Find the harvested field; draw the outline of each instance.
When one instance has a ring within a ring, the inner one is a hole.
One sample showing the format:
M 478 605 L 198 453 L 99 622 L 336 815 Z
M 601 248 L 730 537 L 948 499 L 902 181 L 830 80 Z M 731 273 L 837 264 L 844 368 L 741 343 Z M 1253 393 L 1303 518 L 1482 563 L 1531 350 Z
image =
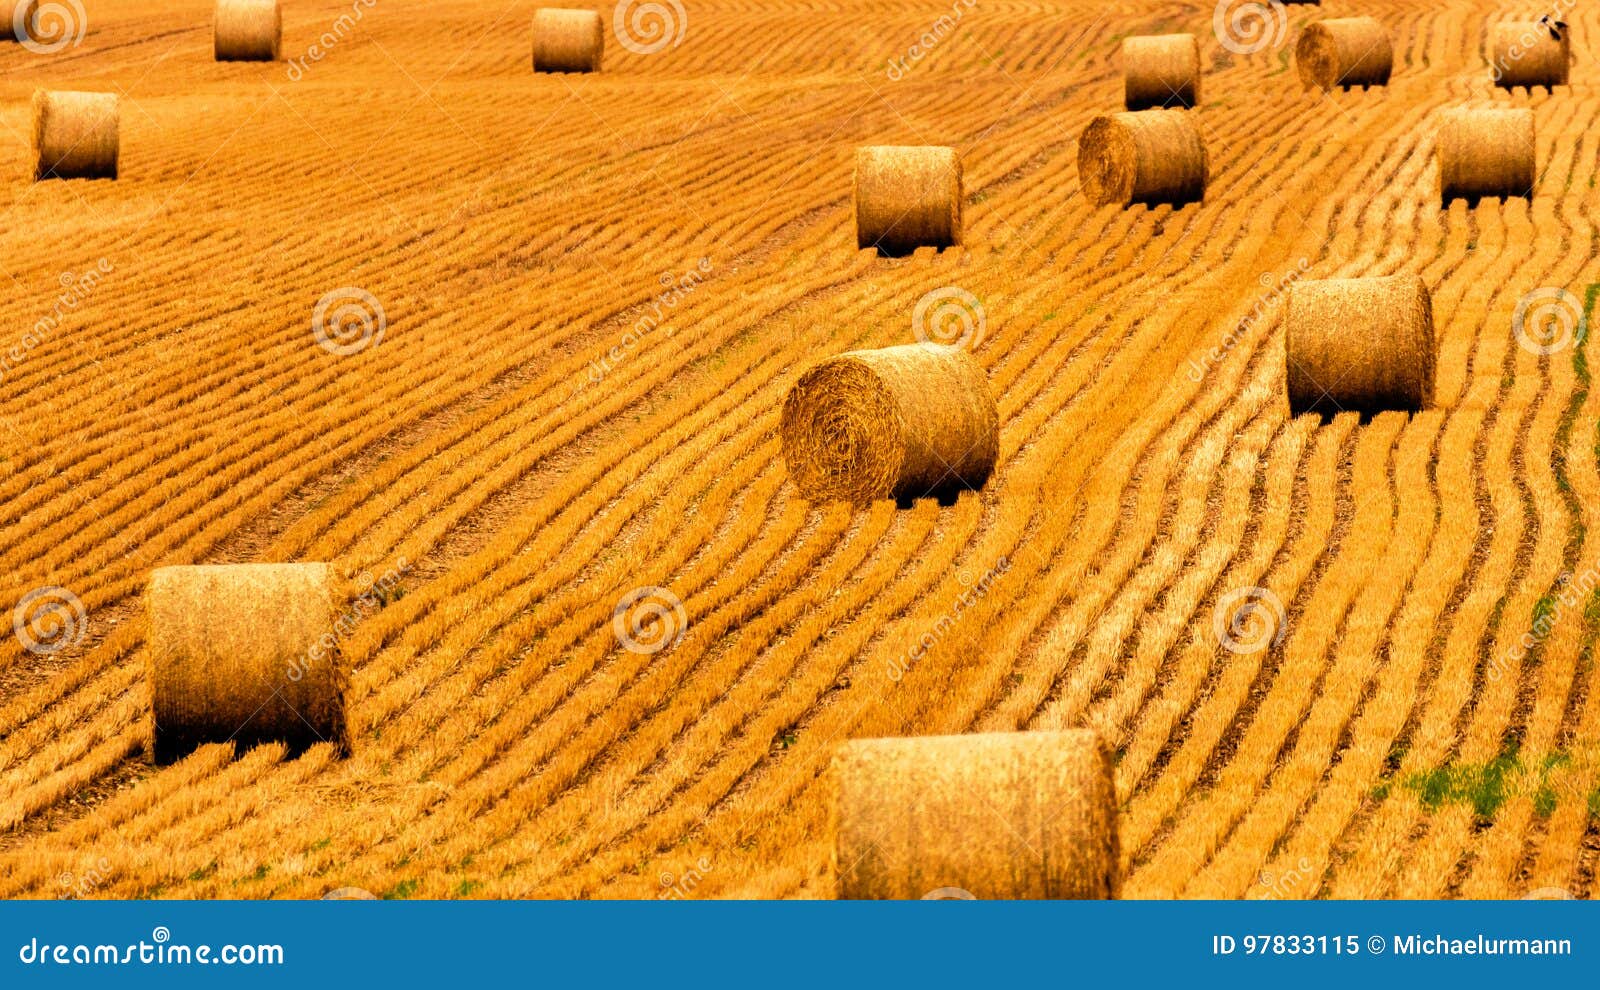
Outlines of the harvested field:
M 1583 322 L 1600 296 L 1599 11 L 1565 6 L 1571 74 L 1554 88 L 1497 86 L 1486 57 L 1493 23 L 1539 15 L 1475 0 L 1353 0 L 1275 9 L 1260 40 L 1218 39 L 1212 3 L 983 0 L 946 9 L 905 0 L 681 0 L 663 24 L 598 8 L 606 37 L 598 72 L 533 72 L 533 5 L 500 0 L 284 0 L 278 61 L 217 61 L 211 0 L 97 0 L 60 40 L 0 41 L 0 270 L 0 601 L 15 621 L 0 643 L 0 897 L 313 898 L 351 887 L 385 897 L 833 897 L 832 760 L 846 740 L 1093 728 L 1112 760 L 1122 897 L 1515 897 L 1546 887 L 1591 897 L 1600 847 L 1600 439 Z M 147 587 L 159 566 L 316 562 L 337 573 L 348 754 L 338 745 L 203 743 L 169 765 L 153 762 Z M 804 373 L 834 356 L 921 341 L 969 349 L 999 410 L 998 453 L 982 487 L 939 500 L 811 503 L 788 477 L 779 427 L 785 399 Z M 1286 392 L 1284 302 L 1299 280 L 1419 276 L 1432 298 L 1432 385 L 1425 409 L 1291 416 Z M 1198 38 L 1204 81 L 1190 116 L 1204 144 L 1204 194 L 1173 205 L 1096 205 L 1079 184 L 1079 137 L 1124 107 L 1123 37 L 1180 33 Z M 852 182 L 859 147 L 952 147 L 963 176 L 959 244 L 896 256 L 858 245 Z M 1537 122 L 1534 190 L 1441 201 L 1437 140 L 1450 112 L 1530 108 Z M 117 94 L 116 179 L 35 178 L 34 91 Z M 1386 86 L 1306 88 L 1292 59 L 1300 30 L 1322 18 L 1378 19 L 1394 54 Z

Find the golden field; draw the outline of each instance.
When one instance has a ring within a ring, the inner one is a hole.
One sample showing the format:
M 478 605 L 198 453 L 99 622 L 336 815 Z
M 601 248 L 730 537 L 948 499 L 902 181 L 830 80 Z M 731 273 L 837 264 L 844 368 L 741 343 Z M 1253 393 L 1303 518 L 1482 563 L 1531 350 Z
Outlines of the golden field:
M 531 72 L 531 4 L 492 0 L 285 0 L 280 63 L 214 62 L 209 1 L 95 0 L 81 41 L 45 55 L 0 42 L 0 268 L 0 606 L 58 587 L 82 607 L 0 639 L 0 897 L 306 897 L 350 886 L 393 897 L 832 897 L 829 759 L 847 738 L 1091 727 L 1113 748 L 1125 897 L 1516 897 L 1548 888 L 1589 897 L 1600 844 L 1600 525 L 1597 411 L 1582 332 L 1540 348 L 1512 329 L 1525 297 L 1546 288 L 1592 311 L 1600 281 L 1597 11 L 1572 11 L 1573 83 L 1550 92 L 1495 89 L 1484 60 L 1487 24 L 1529 11 L 1473 1 L 1341 0 L 1287 7 L 1288 31 L 1252 55 L 1219 44 L 1212 4 L 1067 0 L 681 0 L 671 44 L 647 53 L 617 44 L 609 5 L 604 71 L 584 76 Z M 144 590 L 152 569 L 175 563 L 329 561 L 351 584 L 349 753 L 208 745 L 168 767 L 151 763 Z M 812 505 L 789 482 L 776 431 L 785 394 L 804 371 L 834 353 L 914 341 L 919 300 L 954 287 L 1000 410 L 999 462 L 986 485 L 951 502 Z M 1433 407 L 1417 414 L 1289 416 L 1281 290 L 1286 281 L 1415 272 L 1432 288 L 1438 361 Z M 1094 208 L 1078 188 L 1077 138 L 1095 117 L 1122 109 L 1121 37 L 1195 32 L 1206 71 L 1198 117 L 1211 165 L 1203 204 Z M 965 167 L 964 246 L 896 259 L 857 249 L 850 189 L 856 147 L 953 145 Z M 1538 176 L 1532 200 L 1440 203 L 1434 150 L 1440 115 L 1457 106 L 1531 106 L 1537 119 Z M 38 87 L 121 93 L 120 178 L 32 182 L 30 98 Z M 1394 40 L 1394 74 L 1387 87 L 1327 94 L 1303 89 L 1289 55 L 1306 23 L 1359 13 L 1381 18 Z M 628 647 L 617 604 L 652 586 L 682 602 L 654 652 Z M 367 334 L 319 341 L 314 314 L 328 296 L 364 308 Z

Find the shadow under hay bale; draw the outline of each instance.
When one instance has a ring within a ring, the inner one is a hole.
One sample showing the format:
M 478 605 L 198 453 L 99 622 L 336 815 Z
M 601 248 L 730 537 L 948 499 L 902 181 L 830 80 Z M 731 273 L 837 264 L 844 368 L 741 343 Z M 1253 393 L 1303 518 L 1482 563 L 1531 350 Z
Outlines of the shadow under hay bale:
M 1202 201 L 1208 177 L 1208 160 L 1205 145 L 1191 112 L 1178 110 L 1148 110 L 1100 116 L 1090 123 L 1081 138 L 1078 163 L 1081 188 L 1094 205 L 1170 204 L 1176 206 Z
M 1131 111 L 1158 108 L 1193 108 L 1200 102 L 1202 72 L 1198 40 L 1191 33 L 1130 37 L 1123 40 L 1121 53 L 1125 82 L 1125 107 Z
M 876 248 L 884 255 L 904 255 L 924 246 L 943 248 L 962 244 L 963 176 L 960 160 L 953 148 L 934 146 L 873 146 L 857 148 L 853 182 L 858 248 Z
M 1564 23 L 1547 17 L 1538 21 L 1520 22 L 1503 22 L 1492 25 L 1489 39 L 1491 76 L 1496 86 L 1507 89 L 1543 87 L 1551 91 L 1555 86 L 1568 85 L 1572 54 L 1570 30 Z
M 1530 108 L 1508 109 L 1462 109 L 1447 111 L 1442 116 L 1437 145 L 1441 203 L 1447 207 L 1453 199 L 1464 198 L 1474 207 L 1484 198 L 1532 198 L 1536 177 L 1536 146 L 1534 116 Z
M 848 353 L 827 360 L 803 374 L 788 395 L 781 414 L 780 434 L 787 470 L 804 497 L 816 501 L 864 502 L 892 498 L 904 504 L 922 497 L 954 498 L 963 490 L 981 488 L 991 474 L 998 452 L 998 412 L 983 368 L 967 351 L 928 342 Z
M 218 61 L 275 61 L 279 59 L 281 42 L 281 13 L 278 0 L 217 0 L 214 23 L 214 58 Z
M 1302 281 L 1290 286 L 1284 311 L 1286 385 L 1291 415 L 1310 413 L 1326 417 L 1349 411 L 1370 415 L 1392 410 L 1419 411 L 1432 405 L 1436 355 L 1431 296 L 1425 284 L 1416 274 L 1385 277 Z
M 604 29 L 599 13 L 591 10 L 544 8 L 534 12 L 532 63 L 534 72 L 595 72 L 600 70 L 604 52 Z
M 163 567 L 152 572 L 147 592 L 149 662 L 153 709 L 152 754 L 157 763 L 171 763 L 203 744 L 233 741 L 241 751 L 257 743 L 282 742 L 294 753 L 326 741 L 344 753 L 348 748 L 345 694 L 348 675 L 338 643 L 339 623 L 331 568 L 325 564 L 248 564 Z
M 0 41 L 22 42 L 33 36 L 37 28 L 37 10 L 40 0 L 0 0 Z
M 118 95 L 108 93 L 49 91 L 39 90 L 33 95 L 33 141 L 36 181 L 51 178 L 117 178 L 119 171 L 119 141 L 120 111 Z
M 1300 78 L 1307 87 L 1329 91 L 1340 88 L 1387 86 L 1393 67 L 1393 48 L 1388 32 L 1380 22 L 1370 17 L 1331 19 L 1310 24 L 1300 36 L 1295 49 L 1295 61 Z
M 1116 897 L 1120 890 L 1117 808 L 1109 757 L 1094 732 L 1078 730 L 850 741 L 839 748 L 833 762 L 836 892 L 840 899 L 921 899 L 952 890 L 981 899 L 1100 899 Z

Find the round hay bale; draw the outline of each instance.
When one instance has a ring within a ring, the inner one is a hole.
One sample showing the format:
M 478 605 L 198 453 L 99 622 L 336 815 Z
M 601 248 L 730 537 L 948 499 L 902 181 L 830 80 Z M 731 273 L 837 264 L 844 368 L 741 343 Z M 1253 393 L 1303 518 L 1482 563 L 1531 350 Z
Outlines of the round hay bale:
M 38 90 L 33 97 L 35 180 L 50 178 L 117 178 L 119 161 L 119 97 L 109 93 Z
M 1202 71 L 1198 41 L 1193 34 L 1166 34 L 1162 35 L 1128 37 L 1122 42 L 1122 62 L 1125 80 L 1125 104 L 1128 110 L 1170 107 L 1195 107 L 1199 103 Z
M 982 899 L 1100 899 L 1117 897 L 1120 887 L 1117 807 L 1110 760 L 1095 732 L 1080 730 L 848 741 L 834 756 L 836 891 L 840 899 L 916 899 L 952 889 Z
M 1097 117 L 1081 136 L 1078 163 L 1082 190 L 1095 205 L 1144 203 L 1150 205 L 1166 203 L 1176 206 L 1202 200 L 1208 175 L 1208 159 L 1203 139 L 1190 113 L 1178 110 L 1148 110 Z
M 232 741 L 241 749 L 262 742 L 283 742 L 293 753 L 320 742 L 331 742 L 343 753 L 348 747 L 345 695 L 347 674 L 337 640 L 340 630 L 332 571 L 325 563 L 179 566 L 159 568 L 152 573 L 147 592 L 149 665 L 153 704 L 152 754 L 158 763 L 170 763 L 203 744 Z
M 216 61 L 275 61 L 279 59 L 281 40 L 281 13 L 278 0 L 217 0 L 214 21 L 214 56 Z
M 1568 85 L 1571 60 L 1571 44 L 1570 31 L 1566 24 L 1546 16 L 1538 21 L 1496 23 L 1490 29 L 1491 76 L 1497 86 L 1509 89 L 1519 87 L 1552 89 L 1555 85 Z
M 1331 19 L 1313 23 L 1304 30 L 1296 45 L 1295 58 L 1299 75 L 1306 87 L 1329 91 L 1335 88 L 1386 86 L 1389 80 L 1393 64 L 1393 48 L 1388 32 L 1380 22 L 1370 16 Z
M 0 40 L 17 42 L 28 40 L 36 29 L 37 8 L 40 0 L 0 0 Z
M 1459 196 L 1474 204 L 1483 197 L 1532 198 L 1536 175 L 1536 149 L 1534 116 L 1531 108 L 1448 110 L 1443 117 L 1437 144 L 1441 199 L 1445 206 Z
M 1342 411 L 1373 413 L 1391 410 L 1421 411 L 1433 403 L 1435 348 L 1431 295 L 1421 278 L 1413 274 L 1386 277 L 1303 281 L 1290 286 L 1285 308 L 1287 391 L 1292 414 L 1311 413 L 1329 415 Z
M 532 68 L 537 72 L 591 72 L 600 70 L 604 45 L 604 31 L 599 13 L 591 10 L 544 8 L 534 11 Z
M 906 254 L 922 246 L 947 247 L 959 245 L 962 239 L 963 175 L 959 158 L 954 148 L 935 146 L 874 146 L 857 148 L 853 182 L 858 248 L 876 247 L 884 255 Z
M 904 501 L 926 496 L 941 496 L 984 485 L 992 470 L 998 453 L 998 412 L 983 368 L 966 350 L 932 343 L 918 343 L 880 349 L 849 352 L 830 359 L 805 372 L 789 392 L 782 411 L 780 427 L 783 455 L 790 475 L 808 500 L 864 502 L 888 497 Z

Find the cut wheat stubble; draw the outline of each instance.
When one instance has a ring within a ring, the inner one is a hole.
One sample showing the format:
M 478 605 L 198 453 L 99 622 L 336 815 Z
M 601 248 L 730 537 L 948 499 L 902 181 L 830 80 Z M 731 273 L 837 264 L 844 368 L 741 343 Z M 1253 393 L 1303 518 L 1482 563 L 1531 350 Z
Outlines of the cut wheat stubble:
M 852 741 L 841 745 L 833 760 L 836 894 L 840 899 L 914 899 L 952 895 L 991 899 L 1101 899 L 1117 897 L 1120 887 L 1117 807 L 1109 757 L 1095 732 L 1079 730 L 1062 732 L 1002 733 Z

